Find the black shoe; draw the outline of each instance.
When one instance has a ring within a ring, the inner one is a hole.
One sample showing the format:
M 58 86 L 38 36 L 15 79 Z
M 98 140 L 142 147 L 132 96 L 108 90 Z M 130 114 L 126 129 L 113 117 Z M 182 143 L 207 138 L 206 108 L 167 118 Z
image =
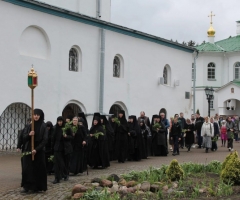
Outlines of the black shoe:
M 171 155 L 175 156 L 177 154 L 174 153 Z
M 56 184 L 61 182 L 57 179 L 56 178 L 53 182 L 53 184 Z
M 28 189 L 22 188 L 24 189 L 19 192 L 21 193 L 28 193 L 30 191 Z
M 67 175 L 64 179 L 64 181 L 68 181 L 69 180 L 69 176 Z
M 180 151 L 179 153 L 178 151 L 176 155 L 180 155 Z
M 208 149 L 206 149 L 205 152 L 208 153 Z

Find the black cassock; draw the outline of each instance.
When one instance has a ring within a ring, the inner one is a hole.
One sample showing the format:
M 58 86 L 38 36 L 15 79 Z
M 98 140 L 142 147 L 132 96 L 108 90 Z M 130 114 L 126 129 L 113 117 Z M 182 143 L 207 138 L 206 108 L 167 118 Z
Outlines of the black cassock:
M 159 122 L 160 126 L 161 126 L 160 130 L 157 130 L 159 131 L 153 129 L 153 126 L 152 129 L 152 143 L 153 155 L 156 156 L 167 156 L 167 153 L 166 148 L 167 150 L 166 143 L 166 136 L 165 132 L 166 132 L 164 124 L 161 122 Z
M 130 121 L 128 124 L 128 132 L 131 134 L 128 137 L 128 142 L 129 140 L 128 147 L 129 152 L 128 156 L 128 160 L 130 161 L 132 160 L 136 161 L 140 161 L 142 157 L 141 151 L 142 149 L 142 138 L 139 127 L 135 119 L 132 124 Z
M 34 146 L 37 153 L 36 153 L 34 157 L 34 161 L 32 161 L 32 155 L 27 155 L 23 156 L 22 161 L 22 186 L 25 190 L 42 191 L 46 191 L 47 189 L 47 175 L 45 159 L 45 153 L 44 148 L 48 140 L 47 129 L 47 128 L 43 120 L 36 121 L 34 121 L 35 127 Z M 27 130 L 23 136 L 24 149 L 22 153 L 31 152 L 31 136 L 28 135 L 31 131 L 31 125 L 28 126 L 28 132 Z
M 117 159 L 116 150 L 116 130 L 118 125 L 114 122 L 113 123 L 111 118 L 110 117 L 109 121 L 111 128 L 112 126 L 113 132 L 112 144 L 110 144 L 109 151 L 110 162 L 111 161 L 115 160 Z
M 116 133 L 115 131 L 116 137 L 115 135 L 116 143 L 116 156 L 118 160 L 118 162 L 120 162 L 124 163 L 127 157 L 128 147 L 128 126 L 127 121 L 124 114 L 124 116 L 121 118 L 119 118 L 120 124 L 116 126 Z
M 87 139 L 87 135 L 84 126 L 79 126 L 78 124 L 78 129 L 72 140 L 73 152 L 71 156 L 70 167 L 70 172 L 74 174 L 82 173 L 86 170 L 86 166 L 85 153 L 85 146 L 82 145 L 83 141 L 87 142 L 86 141 Z
M 146 159 L 150 154 L 149 151 L 150 153 L 149 148 L 150 150 L 149 144 L 149 140 L 151 140 L 151 134 L 150 130 L 146 125 L 144 121 L 140 121 L 143 123 L 141 127 L 140 125 L 140 129 L 142 140 L 142 146 L 141 151 L 142 159 Z
M 90 134 L 94 135 L 91 138 L 91 142 L 89 158 L 89 164 L 91 167 L 98 168 L 100 165 L 102 168 L 106 168 L 110 166 L 109 158 L 108 153 L 107 142 L 106 138 L 106 134 L 101 124 L 100 118 L 98 119 L 98 123 L 97 125 L 93 125 L 90 130 Z M 100 132 L 104 134 L 105 135 L 99 135 L 98 139 L 97 137 L 96 139 L 95 135 Z
M 186 133 L 185 140 L 185 144 L 188 148 L 188 146 L 192 146 L 192 145 L 194 142 L 194 128 L 195 130 L 194 124 L 186 124 L 186 125 L 185 129 L 189 130 L 188 129 L 191 131 L 186 131 L 185 135 Z

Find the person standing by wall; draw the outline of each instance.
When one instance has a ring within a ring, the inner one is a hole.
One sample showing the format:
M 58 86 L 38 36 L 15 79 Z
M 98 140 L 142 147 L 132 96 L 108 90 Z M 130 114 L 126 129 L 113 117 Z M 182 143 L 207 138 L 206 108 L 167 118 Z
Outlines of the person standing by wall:
M 232 120 L 230 116 L 227 118 L 227 121 L 226 126 L 227 130 L 228 146 L 227 146 L 229 150 L 229 151 L 233 151 L 233 145 L 234 133 L 237 129 L 235 124 Z
M 201 131 L 201 135 L 203 138 L 203 142 L 202 144 L 205 149 L 205 152 L 208 153 L 208 150 L 211 149 L 212 145 L 212 138 L 214 135 L 214 127 L 212 123 L 210 122 L 209 117 L 205 117 L 205 121 L 202 126 Z
M 182 129 L 180 124 L 178 120 L 178 117 L 175 117 L 170 131 L 170 137 L 172 141 L 173 139 L 174 147 L 173 154 L 172 154 L 173 156 L 178 155 L 180 155 L 179 148 L 179 141 L 181 141 L 181 137 Z
M 203 147 L 202 146 L 202 139 L 201 132 L 202 126 L 204 122 L 204 118 L 200 116 L 200 114 L 199 110 L 197 110 L 196 115 L 195 125 L 195 129 L 197 133 L 198 147 L 199 148 Z

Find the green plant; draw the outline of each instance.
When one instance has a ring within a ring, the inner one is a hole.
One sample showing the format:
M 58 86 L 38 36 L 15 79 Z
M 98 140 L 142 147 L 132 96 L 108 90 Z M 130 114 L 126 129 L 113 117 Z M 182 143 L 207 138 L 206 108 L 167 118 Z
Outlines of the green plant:
M 221 174 L 221 178 L 225 183 L 229 183 L 229 182 L 233 184 L 240 184 L 240 159 L 238 158 L 238 154 L 235 150 L 228 158 L 228 160 L 225 164 L 225 167 L 222 169 Z
M 184 172 L 178 163 L 179 162 L 175 159 L 173 159 L 169 167 L 167 168 L 166 173 L 168 177 L 171 181 L 174 181 L 179 180 L 183 178 Z
M 222 181 L 221 181 L 218 186 L 217 191 L 217 196 L 228 196 L 232 194 L 233 193 L 232 184 L 230 182 L 226 183 L 225 183 Z

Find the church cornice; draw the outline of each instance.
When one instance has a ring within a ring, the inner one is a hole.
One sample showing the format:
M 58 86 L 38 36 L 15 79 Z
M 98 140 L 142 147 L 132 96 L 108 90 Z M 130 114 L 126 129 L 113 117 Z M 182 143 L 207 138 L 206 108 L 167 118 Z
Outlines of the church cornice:
M 155 43 L 172 48 L 186 52 L 191 53 L 193 53 L 196 49 L 192 47 L 190 47 L 183 45 L 155 36 L 145 33 L 136 30 L 121 26 L 108 22 L 104 21 L 91 17 L 60 8 L 36 1 L 30 0 L 3 0 L 3 1 L 17 5 L 23 7 L 35 10 L 41 12 L 56 16 L 75 21 L 107 30 L 119 33 L 125 35 Z

